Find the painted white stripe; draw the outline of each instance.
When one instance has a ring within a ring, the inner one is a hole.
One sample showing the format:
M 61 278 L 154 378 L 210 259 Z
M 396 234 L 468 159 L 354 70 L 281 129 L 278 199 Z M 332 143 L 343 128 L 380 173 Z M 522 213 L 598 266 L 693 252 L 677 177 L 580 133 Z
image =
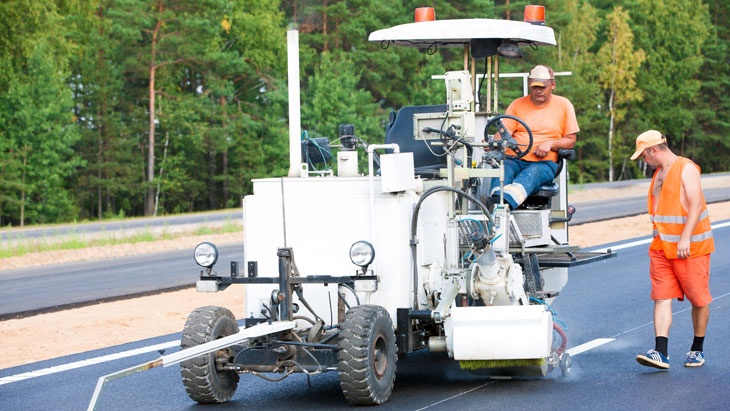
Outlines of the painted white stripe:
M 614 338 L 598 338 L 567 350 L 566 351 L 570 356 L 574 356 L 608 343 L 614 341 Z
M 135 349 L 84 360 L 43 369 L 14 375 L 0 378 L 0 385 L 11 383 L 61 372 L 116 360 L 129 357 L 179 346 L 181 341 L 176 340 L 149 346 L 143 347 Z
M 730 226 L 730 221 L 729 221 L 718 224 L 715 224 L 711 225 L 712 229 L 717 229 L 726 227 Z
M 589 251 L 600 252 L 604 253 L 609 249 L 615 251 L 628 248 L 650 243 L 652 240 L 650 237 L 649 239 L 641 240 L 628 243 L 621 244 L 614 246 L 606 248 L 591 250 Z
M 444 399 L 421 408 L 416 409 L 416 411 L 421 411 L 441 404 L 451 400 L 470 393 L 474 391 L 478 390 L 492 384 L 496 383 L 497 381 L 493 380 L 473 388 Z

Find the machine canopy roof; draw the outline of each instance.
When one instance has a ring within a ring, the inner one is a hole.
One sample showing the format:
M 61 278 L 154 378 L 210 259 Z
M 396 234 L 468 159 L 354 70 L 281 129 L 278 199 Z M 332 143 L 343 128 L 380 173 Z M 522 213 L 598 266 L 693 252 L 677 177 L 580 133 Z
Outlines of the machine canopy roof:
M 552 28 L 520 21 L 489 19 L 459 19 L 455 20 L 440 20 L 419 22 L 404 24 L 372 32 L 369 37 L 370 42 L 383 42 L 403 46 L 423 48 L 428 48 L 434 45 L 441 47 L 460 47 L 469 43 L 473 40 L 486 39 L 511 40 L 516 42 L 521 46 L 530 44 L 541 45 L 556 45 L 555 35 Z

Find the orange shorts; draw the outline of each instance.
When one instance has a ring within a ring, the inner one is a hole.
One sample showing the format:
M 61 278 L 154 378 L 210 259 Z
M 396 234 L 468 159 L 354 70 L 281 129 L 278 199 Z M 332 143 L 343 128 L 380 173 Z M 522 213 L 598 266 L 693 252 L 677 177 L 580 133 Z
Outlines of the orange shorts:
M 685 296 L 693 306 L 701 307 L 707 305 L 713 300 L 709 290 L 710 254 L 684 259 L 667 259 L 662 250 L 649 250 L 650 262 L 650 276 L 652 287 L 650 299 L 654 300 L 671 299 L 676 298 L 682 302 Z

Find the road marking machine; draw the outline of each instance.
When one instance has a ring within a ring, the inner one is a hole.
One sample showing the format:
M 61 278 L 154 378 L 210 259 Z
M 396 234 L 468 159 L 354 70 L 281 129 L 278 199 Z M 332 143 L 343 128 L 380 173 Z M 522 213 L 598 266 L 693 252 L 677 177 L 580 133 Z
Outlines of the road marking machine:
M 505 158 L 518 158 L 531 150 L 498 131 L 505 116 L 497 112 L 500 59 L 521 56 L 521 47 L 537 48 L 556 44 L 554 33 L 540 18 L 515 21 L 488 19 L 436 20 L 428 13 L 416 13 L 418 21 L 375 31 L 368 38 L 387 49 L 392 46 L 464 49 L 464 70 L 445 73 L 446 104 L 404 107 L 391 117 L 384 144 L 369 144 L 356 136 L 353 125 L 342 124 L 336 144 L 308 141 L 302 146 L 298 107 L 298 39 L 296 31 L 289 31 L 290 87 L 290 168 L 288 176 L 253 180 L 253 194 L 244 197 L 244 262 L 232 262 L 229 275 L 219 275 L 214 269 L 219 254 L 214 244 L 204 242 L 195 248 L 195 261 L 203 268 L 196 288 L 201 292 L 216 292 L 235 284 L 245 284 L 245 316 L 240 323 L 229 309 L 215 306 L 201 307 L 191 312 L 182 332 L 181 350 L 147 363 L 99 378 L 89 409 L 94 409 L 105 382 L 158 366 L 180 365 L 184 389 L 197 403 L 221 403 L 232 399 L 242 375 L 249 374 L 276 382 L 294 373 L 338 373 L 344 397 L 353 405 L 384 404 L 393 390 L 398 358 L 420 350 L 442 353 L 470 372 L 488 376 L 523 375 L 544 376 L 558 367 L 565 376 L 570 370 L 566 331 L 550 307 L 568 281 L 568 268 L 616 256 L 611 251 L 590 253 L 568 243 L 568 223 L 574 210 L 567 202 L 567 162 L 575 153 L 562 151 L 556 178 L 514 211 L 506 203 L 486 204 L 482 194 L 493 177 L 503 182 Z M 308 166 L 319 159 L 337 159 L 337 171 L 317 171 Z M 360 172 L 358 158 L 367 158 L 367 172 Z M 487 68 L 485 73 L 476 72 L 477 62 Z M 528 6 L 531 17 L 537 6 Z

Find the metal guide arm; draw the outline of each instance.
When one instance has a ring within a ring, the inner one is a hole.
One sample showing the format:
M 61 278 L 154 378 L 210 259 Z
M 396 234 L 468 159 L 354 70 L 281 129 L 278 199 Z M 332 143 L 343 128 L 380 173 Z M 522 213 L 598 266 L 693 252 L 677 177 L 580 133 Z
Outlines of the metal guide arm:
M 144 371 L 161 366 L 166 367 L 210 353 L 215 351 L 241 343 L 245 340 L 292 329 L 296 326 L 294 321 L 280 321 L 272 323 L 262 323 L 242 330 L 238 333 L 179 351 L 168 355 L 164 355 L 154 360 L 103 376 L 99 378 L 87 411 L 95 410 L 96 405 L 102 390 L 105 383 Z

